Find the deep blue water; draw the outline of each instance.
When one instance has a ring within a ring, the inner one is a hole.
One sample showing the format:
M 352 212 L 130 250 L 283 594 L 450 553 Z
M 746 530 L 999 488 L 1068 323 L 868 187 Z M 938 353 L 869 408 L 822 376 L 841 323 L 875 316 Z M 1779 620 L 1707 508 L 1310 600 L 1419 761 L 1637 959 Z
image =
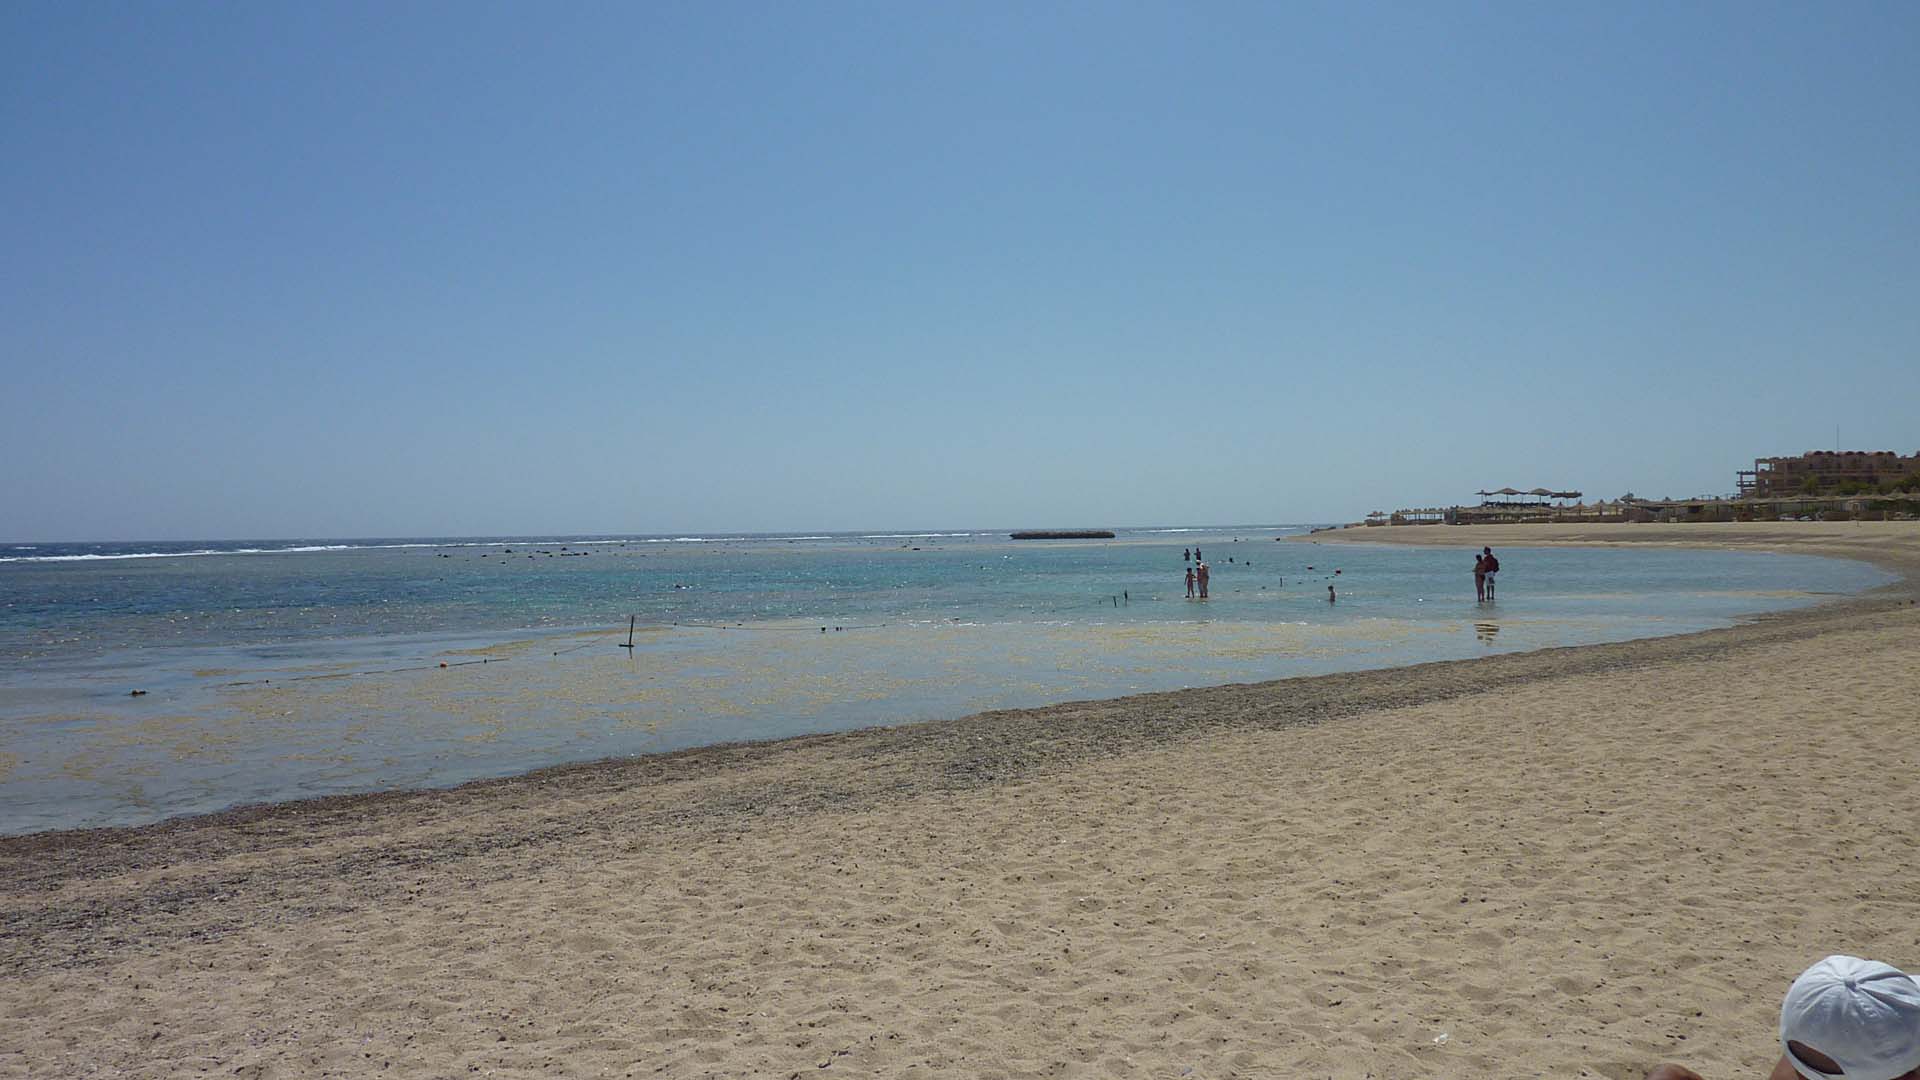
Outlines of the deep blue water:
M 1474 603 L 1470 551 L 1279 542 L 1307 526 L 1123 529 L 1113 542 L 1009 541 L 1005 529 L 780 536 L 483 538 L 130 544 L 0 544 L 0 832 L 143 821 L 250 801 L 444 783 L 611 755 L 956 715 L 993 708 L 1685 632 L 1882 583 L 1889 576 L 1855 562 L 1756 553 L 1556 548 L 1503 550 L 1498 604 Z M 1200 547 L 1214 573 L 1208 603 L 1184 600 L 1182 550 Z M 624 628 L 639 624 L 635 650 L 616 649 Z

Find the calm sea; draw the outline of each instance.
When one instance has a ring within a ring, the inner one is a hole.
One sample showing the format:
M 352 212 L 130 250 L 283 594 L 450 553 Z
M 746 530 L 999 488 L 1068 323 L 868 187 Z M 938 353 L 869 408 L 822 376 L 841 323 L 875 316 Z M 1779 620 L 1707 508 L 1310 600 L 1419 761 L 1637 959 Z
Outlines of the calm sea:
M 1111 542 L 1010 541 L 1005 530 L 793 535 L 463 538 L 191 543 L 0 544 L 0 832 L 143 822 L 250 802 L 465 781 L 569 761 L 959 715 L 989 709 L 1695 631 L 1890 580 L 1863 564 L 1798 556 L 1675 550 L 1506 549 L 1497 605 L 1474 603 L 1470 550 L 1275 543 L 1308 525 L 1121 529 Z M 1199 548 L 1212 569 L 1212 597 L 1204 603 L 1184 599 L 1183 554 Z

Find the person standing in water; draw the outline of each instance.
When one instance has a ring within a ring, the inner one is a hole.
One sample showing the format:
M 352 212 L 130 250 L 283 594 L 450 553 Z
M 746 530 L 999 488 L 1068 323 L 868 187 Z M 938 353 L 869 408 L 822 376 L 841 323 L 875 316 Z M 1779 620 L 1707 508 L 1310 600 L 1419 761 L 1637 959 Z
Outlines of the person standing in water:
M 1193 599 L 1195 595 L 1195 572 L 1190 566 L 1185 572 L 1186 598 Z
M 1473 571 L 1477 602 L 1485 602 L 1487 595 L 1485 571 L 1485 555 L 1476 555 Z
M 1328 599 L 1329 603 L 1337 603 L 1337 597 L 1334 586 L 1329 584 L 1327 588 L 1328 594 Z
M 1481 563 L 1484 569 L 1485 599 L 1489 602 L 1495 601 L 1495 579 L 1500 567 L 1498 559 L 1494 556 L 1489 547 L 1483 547 L 1483 552 Z
M 1199 598 L 1207 599 L 1209 595 L 1209 587 L 1210 569 L 1206 563 L 1200 562 L 1195 571 Z

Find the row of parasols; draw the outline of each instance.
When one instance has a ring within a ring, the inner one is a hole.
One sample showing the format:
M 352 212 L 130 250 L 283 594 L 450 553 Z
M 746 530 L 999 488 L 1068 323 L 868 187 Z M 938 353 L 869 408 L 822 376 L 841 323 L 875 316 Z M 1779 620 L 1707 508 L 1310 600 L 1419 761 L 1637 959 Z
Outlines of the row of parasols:
M 1540 487 L 1525 491 L 1509 487 L 1495 490 L 1483 490 L 1475 493 L 1484 497 L 1490 496 L 1513 497 L 1519 496 L 1536 497 L 1544 499 L 1580 499 L 1584 493 L 1577 491 L 1556 491 Z

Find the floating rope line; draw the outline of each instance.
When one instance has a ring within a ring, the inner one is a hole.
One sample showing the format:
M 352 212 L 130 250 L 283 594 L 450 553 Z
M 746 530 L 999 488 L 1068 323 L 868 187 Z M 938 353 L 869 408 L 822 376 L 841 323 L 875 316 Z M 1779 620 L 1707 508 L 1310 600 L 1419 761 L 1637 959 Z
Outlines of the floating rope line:
M 282 682 L 308 681 L 347 678 L 369 675 L 434 670 L 493 663 L 506 663 L 508 658 L 481 658 L 481 659 L 385 669 L 372 669 L 360 671 L 339 672 L 283 677 Z M 226 682 L 218 685 L 232 687 L 271 684 L 271 679 Z
M 815 633 L 825 630 L 839 631 L 886 628 L 894 624 L 854 624 L 850 625 L 820 624 L 812 624 L 801 626 L 766 626 L 739 624 L 719 624 L 684 622 L 675 621 L 665 624 L 673 627 L 739 631 L 780 632 L 804 632 Z
M 891 628 L 893 623 L 833 625 L 774 626 L 671 621 L 662 625 L 674 627 L 732 631 L 787 632 L 818 633 Z M 479 659 L 379 669 L 288 676 L 281 679 L 281 683 L 326 680 L 445 669 L 505 662 L 510 658 L 483 657 Z M 1090 607 L 1114 607 L 1116 597 L 1108 596 L 1097 600 L 1043 609 L 1030 609 L 1024 614 L 1041 615 L 1085 610 Z M 602 644 L 597 641 L 585 641 L 565 649 L 553 651 L 552 656 L 565 655 Z M 217 684 L 222 687 L 270 685 L 273 679 L 233 681 Z M 1119 597 L 1121 605 L 1130 602 L 1129 598 Z M 1143 601 L 1157 601 L 1159 597 L 1144 597 Z M 959 616 L 949 621 L 960 622 Z

